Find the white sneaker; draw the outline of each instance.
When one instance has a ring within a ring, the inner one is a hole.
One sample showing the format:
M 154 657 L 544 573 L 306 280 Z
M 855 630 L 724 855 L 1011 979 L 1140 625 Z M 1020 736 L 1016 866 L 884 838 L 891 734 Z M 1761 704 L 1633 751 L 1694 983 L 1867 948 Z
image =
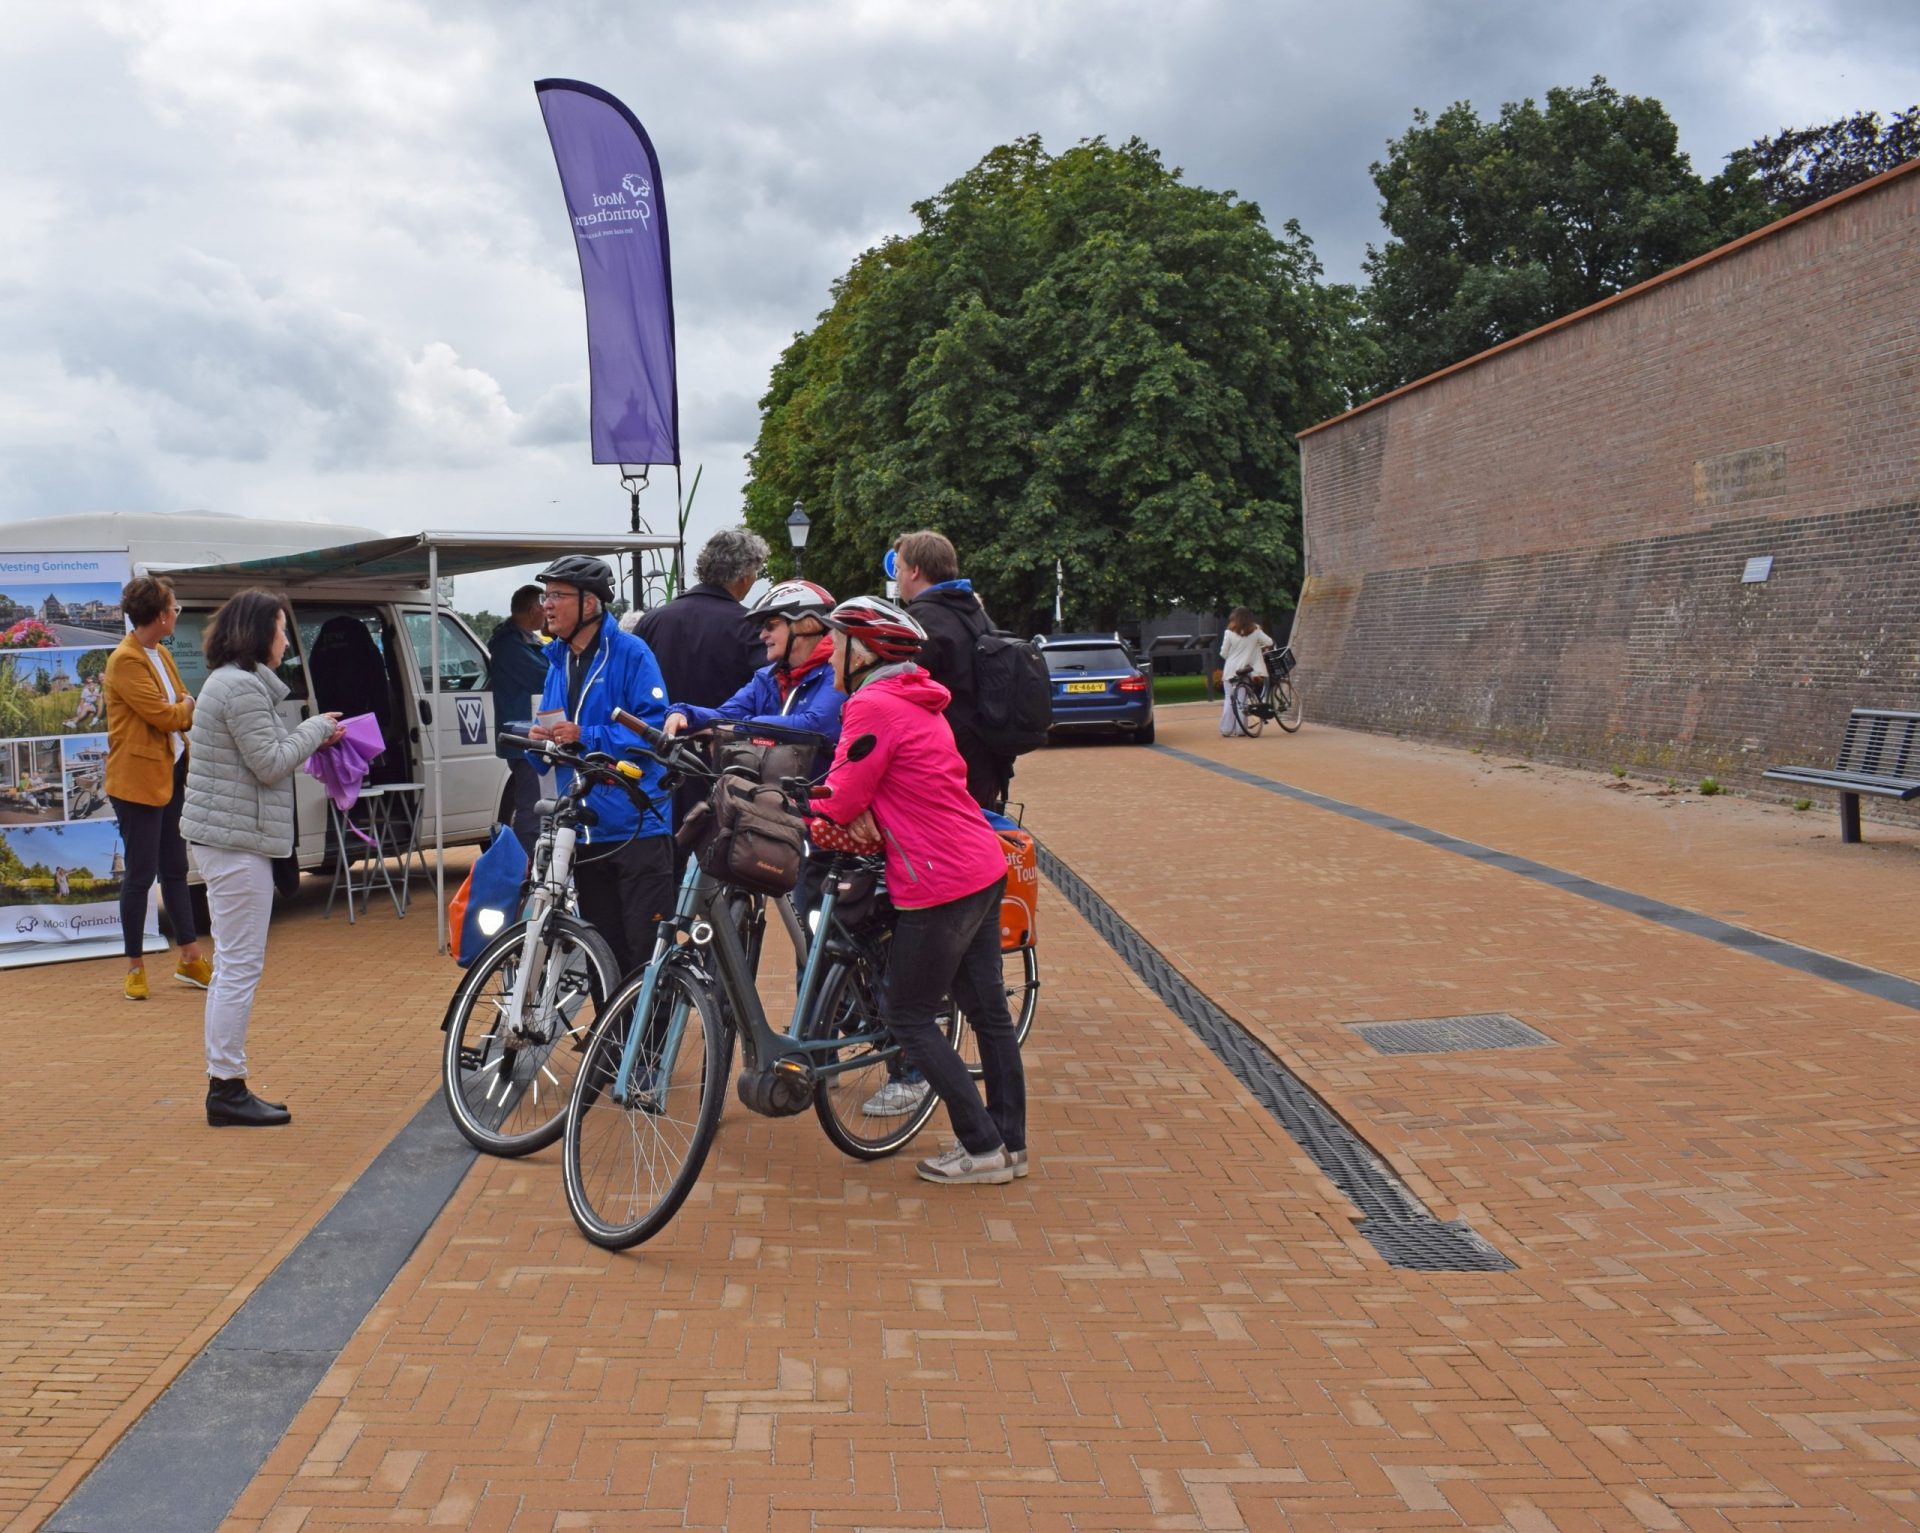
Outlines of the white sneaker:
M 1003 1147 L 977 1156 L 960 1145 L 956 1145 L 938 1157 L 916 1163 L 916 1172 L 921 1178 L 932 1182 L 954 1184 L 1006 1184 L 1015 1179 L 1016 1171 L 1008 1151 Z
M 1030 1172 L 1029 1152 L 1025 1149 L 1007 1151 L 1015 1178 L 1026 1178 Z
M 862 1107 L 863 1115 L 877 1117 L 903 1116 L 915 1111 L 921 1104 L 929 1088 L 925 1081 L 909 1082 L 902 1079 L 889 1082 L 867 1100 Z

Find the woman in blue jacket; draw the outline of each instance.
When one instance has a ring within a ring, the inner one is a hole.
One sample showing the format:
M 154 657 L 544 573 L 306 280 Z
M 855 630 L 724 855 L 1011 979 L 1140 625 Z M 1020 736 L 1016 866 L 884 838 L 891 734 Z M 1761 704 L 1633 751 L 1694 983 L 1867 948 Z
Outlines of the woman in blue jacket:
M 831 594 L 811 581 L 791 580 L 777 584 L 751 609 L 758 622 L 768 661 L 743 688 L 714 709 L 678 702 L 671 703 L 665 725 L 667 734 L 701 730 L 723 721 L 768 723 L 818 733 L 827 743 L 816 760 L 815 778 L 824 774 L 840 734 L 840 713 L 846 697 L 835 685 L 831 663 L 832 635 L 822 620 L 835 604 Z

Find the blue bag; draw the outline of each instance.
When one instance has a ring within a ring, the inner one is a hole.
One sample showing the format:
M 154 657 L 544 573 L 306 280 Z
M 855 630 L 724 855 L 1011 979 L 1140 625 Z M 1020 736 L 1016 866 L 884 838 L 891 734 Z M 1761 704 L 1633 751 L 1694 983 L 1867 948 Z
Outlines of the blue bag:
M 463 968 L 471 965 L 499 932 L 519 917 L 522 889 L 528 868 L 528 858 L 518 838 L 507 827 L 501 827 L 474 865 L 468 877 L 467 902 L 459 933 L 456 962 Z

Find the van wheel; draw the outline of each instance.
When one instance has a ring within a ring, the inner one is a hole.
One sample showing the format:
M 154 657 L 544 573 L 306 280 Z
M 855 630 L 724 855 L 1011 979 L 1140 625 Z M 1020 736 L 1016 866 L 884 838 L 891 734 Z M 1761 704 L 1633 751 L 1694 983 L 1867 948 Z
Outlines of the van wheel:
M 277 897 L 282 900 L 291 900 L 298 893 L 301 872 L 297 859 L 293 856 L 274 858 L 271 865 L 273 885 Z

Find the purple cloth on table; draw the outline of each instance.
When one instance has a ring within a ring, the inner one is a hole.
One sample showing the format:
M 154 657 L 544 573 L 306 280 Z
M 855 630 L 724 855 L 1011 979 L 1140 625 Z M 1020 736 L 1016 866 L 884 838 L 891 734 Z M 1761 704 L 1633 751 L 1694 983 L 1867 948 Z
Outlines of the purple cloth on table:
M 371 764 L 385 749 L 384 738 L 374 714 L 366 713 L 341 720 L 346 733 L 339 741 L 315 752 L 305 763 L 305 770 L 321 783 L 333 805 L 345 816 L 357 802 Z M 371 841 L 356 827 L 351 827 L 361 839 Z

